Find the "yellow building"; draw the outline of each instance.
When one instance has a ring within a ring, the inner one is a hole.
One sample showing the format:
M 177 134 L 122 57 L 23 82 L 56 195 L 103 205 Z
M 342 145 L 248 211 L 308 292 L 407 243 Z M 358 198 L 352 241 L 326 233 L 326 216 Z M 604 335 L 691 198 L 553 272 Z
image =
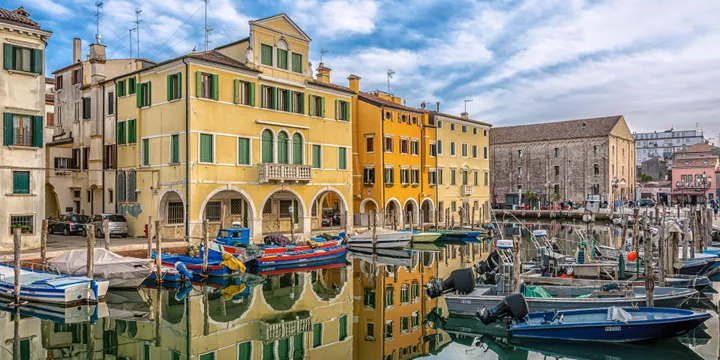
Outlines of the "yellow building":
M 254 241 L 259 241 L 263 233 L 286 232 L 293 226 L 296 233 L 308 234 L 323 227 L 323 217 L 333 212 L 352 212 L 347 202 L 352 195 L 352 120 L 351 102 L 354 92 L 348 88 L 330 83 L 330 69 L 320 64 L 316 80 L 308 63 L 310 39 L 288 16 L 282 14 L 250 22 L 250 37 L 204 52 L 192 53 L 109 80 L 116 87 L 117 107 L 115 134 L 117 149 L 117 210 L 128 215 L 130 235 L 141 235 L 149 218 L 163 220 L 164 239 L 199 238 L 203 219 L 209 219 L 211 235 L 217 231 L 224 208 L 224 224 L 238 221 L 250 229 Z
M 407 224 L 411 212 L 414 223 L 420 224 L 421 208 L 424 222 L 432 222 L 435 205 L 435 172 L 436 168 L 434 119 L 430 119 L 426 111 L 402 105 L 400 97 L 378 91 L 367 93 L 359 91 L 359 77 L 355 75 L 349 76 L 350 88 L 359 94 L 353 99 L 354 129 L 353 152 L 354 160 L 354 213 L 384 212 L 385 220 L 402 225 Z M 356 224 L 367 225 L 367 216 L 360 216 Z
M 432 111 L 429 116 L 436 118 L 437 128 L 437 199 L 440 221 L 445 221 L 446 209 L 450 209 L 450 222 L 454 221 L 459 226 L 461 221 L 467 225 L 471 220 L 475 222 L 488 222 L 490 218 L 490 185 L 489 140 L 490 124 L 471 119 L 464 113 L 458 116 Z

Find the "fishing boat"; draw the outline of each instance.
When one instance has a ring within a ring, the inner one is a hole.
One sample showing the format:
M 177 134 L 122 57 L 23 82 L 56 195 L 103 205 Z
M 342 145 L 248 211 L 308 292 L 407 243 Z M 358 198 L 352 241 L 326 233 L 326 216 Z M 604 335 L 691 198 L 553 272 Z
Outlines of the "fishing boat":
M 536 273 L 526 273 L 521 275 L 521 278 L 526 285 L 544 285 L 567 286 L 592 287 L 598 287 L 611 281 L 606 279 L 587 279 L 568 277 L 556 277 L 546 276 Z M 712 282 L 706 276 L 684 275 L 677 275 L 670 277 L 666 277 L 664 285 L 658 281 L 654 282 L 656 286 L 664 286 L 676 288 L 688 288 L 702 291 L 711 286 Z M 646 281 L 642 280 L 628 281 L 621 280 L 615 281 L 623 285 L 644 286 Z
M 207 272 L 203 272 L 203 259 L 194 257 L 166 253 L 162 253 L 162 266 L 177 269 L 182 273 L 184 268 L 190 274 L 183 274 L 186 278 L 191 274 L 200 276 L 223 277 L 238 275 L 245 272 L 245 266 L 236 258 L 228 254 L 224 254 L 223 260 L 213 259 L 208 259 L 207 266 Z M 153 258 L 157 255 L 153 252 Z
M 100 281 L 81 276 L 70 276 L 53 274 L 37 271 L 20 269 L 20 299 L 24 301 L 70 305 L 89 303 L 96 303 L 104 298 L 109 285 L 107 281 Z M 12 264 L 0 264 L 0 296 L 8 298 L 14 298 L 14 288 L 15 270 Z
M 365 248 L 351 248 L 349 253 L 352 258 L 359 259 L 368 263 L 374 263 L 380 265 L 409 266 L 408 267 L 412 266 L 411 252 L 405 249 L 374 249 L 376 250 Z
M 283 265 L 288 265 L 297 266 L 310 263 L 344 257 L 349 249 L 344 245 L 327 248 L 321 248 L 299 251 L 288 251 L 276 254 L 266 254 L 256 258 L 250 262 L 254 266 L 261 267 L 265 267 Z
M 95 278 L 109 281 L 109 288 L 138 288 L 151 272 L 152 259 L 144 259 L 122 256 L 102 248 L 94 248 L 94 260 L 93 273 Z M 48 261 L 49 270 L 62 274 L 71 275 L 85 272 L 87 264 L 87 250 L 70 250 L 59 256 Z
M 374 244 L 372 231 L 367 231 L 363 233 L 351 235 L 348 240 L 348 246 L 351 248 L 355 247 L 376 248 L 403 248 L 411 242 L 412 238 L 412 234 L 407 231 L 396 231 L 381 229 L 376 229 L 376 241 Z M 340 236 L 344 236 L 342 232 Z
M 222 253 L 229 253 L 236 257 L 244 254 L 250 245 L 257 249 L 261 250 L 263 255 L 278 254 L 290 251 L 301 251 L 310 250 L 314 248 L 326 248 L 335 247 L 341 245 L 343 238 L 340 236 L 333 236 L 331 241 L 318 237 L 312 237 L 310 242 L 306 244 L 282 246 L 267 244 L 251 244 L 249 233 L 249 229 L 237 227 L 220 229 L 214 241 L 210 241 L 208 245 L 209 250 L 208 257 L 214 259 L 222 259 Z M 205 250 L 201 244 L 200 249 L 200 258 Z
M 338 257 L 338 258 L 295 265 L 286 265 L 266 266 L 254 269 L 256 274 L 264 276 L 273 275 L 279 275 L 288 273 L 292 273 L 300 271 L 307 272 L 307 271 L 322 270 L 340 268 L 347 266 L 347 260 L 343 257 Z
M 14 313 L 15 311 L 19 310 L 22 317 L 32 317 L 44 320 L 49 320 L 57 324 L 95 323 L 98 319 L 103 318 L 109 315 L 109 310 L 106 302 L 100 302 L 96 304 L 88 304 L 73 306 L 68 306 L 46 303 L 28 303 L 18 307 L 10 300 L 6 299 L 0 299 L 0 310 L 10 313 Z
M 488 236 L 488 230 L 454 230 L 450 229 L 446 230 L 441 229 L 436 231 L 442 236 L 437 240 L 440 242 L 456 241 L 471 242 L 476 242 L 481 241 L 484 237 Z
M 439 232 L 425 232 L 418 230 L 412 230 L 412 236 L 411 243 L 431 243 L 435 241 L 442 236 Z M 410 230 L 399 230 L 399 232 L 410 232 Z
M 636 307 L 611 307 L 607 308 L 586 309 L 531 313 L 521 321 L 510 326 L 511 337 L 553 340 L 595 342 L 632 342 L 671 337 L 682 335 L 697 327 L 712 316 L 708 313 L 679 309 Z

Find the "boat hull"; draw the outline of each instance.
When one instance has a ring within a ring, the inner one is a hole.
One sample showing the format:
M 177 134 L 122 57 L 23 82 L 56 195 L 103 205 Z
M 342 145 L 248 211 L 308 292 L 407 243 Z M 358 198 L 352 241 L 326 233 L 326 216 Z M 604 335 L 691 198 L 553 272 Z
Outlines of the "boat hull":
M 245 251 L 245 247 L 239 247 L 227 245 L 216 241 L 210 241 L 208 246 L 210 250 L 207 256 L 212 259 L 222 259 L 222 252 L 229 253 L 236 257 L 242 255 Z M 263 255 L 281 254 L 290 251 L 305 251 L 314 249 L 309 245 L 302 245 L 304 246 L 281 247 L 263 247 Z M 318 248 L 326 248 L 335 247 L 341 245 L 342 241 L 336 240 L 330 240 L 332 241 L 318 242 Z M 200 256 L 201 258 L 204 251 L 203 245 L 200 248 Z
M 398 233 L 384 234 L 377 234 L 375 245 L 373 243 L 371 234 L 365 233 L 359 236 L 353 236 L 348 241 L 348 246 L 352 248 L 354 247 L 365 248 L 388 249 L 397 248 L 405 248 L 410 242 L 413 236 L 408 232 L 396 232 Z
M 324 250 L 314 250 L 308 253 L 293 255 L 277 255 L 263 256 L 254 260 L 253 265 L 260 267 L 266 267 L 282 265 L 296 265 L 305 264 L 333 259 L 343 257 L 345 256 L 348 250 L 346 246 L 338 246 L 340 247 Z

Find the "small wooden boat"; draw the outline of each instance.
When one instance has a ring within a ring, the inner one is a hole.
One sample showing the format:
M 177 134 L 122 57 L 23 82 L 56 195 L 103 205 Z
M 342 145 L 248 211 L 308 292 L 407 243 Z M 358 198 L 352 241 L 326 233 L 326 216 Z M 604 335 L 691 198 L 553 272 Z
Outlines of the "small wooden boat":
M 22 317 L 32 317 L 44 320 L 49 320 L 57 324 L 95 323 L 98 319 L 103 318 L 109 315 L 109 308 L 105 302 L 100 302 L 96 304 L 88 304 L 73 306 L 68 306 L 46 303 L 36 303 L 36 302 L 24 304 L 19 307 L 14 306 L 11 300 L 5 299 L 0 299 L 0 310 L 10 313 L 14 313 L 15 311 L 19 310 Z
M 20 273 L 20 299 L 25 301 L 68 305 L 91 303 L 96 303 L 104 298 L 109 285 L 108 281 L 100 281 L 81 276 L 70 276 L 53 274 L 37 271 L 22 269 Z M 0 264 L 0 296 L 8 298 L 14 298 L 14 270 L 13 265 L 5 264 Z
M 442 236 L 439 232 L 424 232 L 417 230 L 412 230 L 412 236 L 411 243 L 431 243 L 435 241 Z M 410 232 L 410 230 L 398 230 L 401 232 Z
M 300 245 L 281 246 L 264 244 L 251 244 L 249 236 L 249 229 L 245 228 L 234 227 L 219 230 L 215 240 L 209 242 L 209 258 L 218 259 L 222 259 L 222 253 L 228 253 L 238 257 L 246 251 L 247 247 L 251 245 L 256 246 L 262 250 L 264 255 L 273 254 L 278 254 L 290 251 L 301 251 L 310 250 L 314 248 L 328 248 L 338 246 L 342 244 L 342 237 L 339 236 L 333 237 L 333 240 L 326 240 L 322 238 L 315 237 L 311 238 L 312 243 Z M 200 258 L 205 250 L 203 246 L 200 247 Z
M 347 260 L 343 257 L 342 257 L 321 261 L 296 265 L 282 265 L 261 267 L 256 269 L 256 274 L 265 276 L 272 275 L 277 275 L 295 272 L 304 272 L 327 269 L 340 268 L 347 266 Z
M 360 234 L 351 235 L 348 241 L 348 246 L 351 248 L 356 247 L 373 248 L 383 248 L 387 249 L 392 248 L 403 248 L 411 242 L 412 238 L 412 234 L 407 231 L 396 231 L 380 229 L 377 229 L 376 234 L 376 241 L 374 245 L 372 231 L 367 231 Z
M 142 259 L 122 256 L 101 248 L 96 248 L 94 251 L 94 278 L 109 281 L 109 288 L 138 288 L 151 272 L 152 259 Z M 61 274 L 72 275 L 85 272 L 87 261 L 87 250 L 70 250 L 48 262 L 50 270 Z
M 445 242 L 457 240 L 467 242 L 475 242 L 479 241 L 488 236 L 488 231 L 483 229 L 484 230 L 454 230 L 450 229 L 446 230 L 441 229 L 436 231 L 442 235 L 438 241 L 441 242 Z
M 521 278 L 526 285 L 544 285 L 567 286 L 592 287 L 598 287 L 609 282 L 609 280 L 601 279 L 586 279 L 567 277 L 557 277 L 543 276 L 537 273 L 526 273 L 521 275 Z M 681 275 L 671 277 L 667 277 L 664 285 L 656 281 L 656 286 L 664 286 L 678 288 L 689 288 L 701 291 L 712 285 L 711 280 L 703 276 Z M 616 282 L 624 285 L 629 283 L 633 286 L 644 286 L 645 280 L 628 281 L 620 280 Z
M 263 255 L 251 261 L 251 264 L 258 267 L 263 267 L 283 265 L 290 265 L 297 266 L 301 264 L 305 264 L 337 258 L 343 257 L 346 255 L 348 248 L 344 245 L 334 247 L 314 249 L 299 251 L 289 251 L 277 254 L 269 254 Z
M 162 266 L 179 270 L 182 274 L 182 267 L 183 267 L 190 273 L 194 275 L 204 276 L 205 275 L 213 277 L 224 277 L 237 275 L 244 272 L 244 266 L 239 266 L 232 264 L 234 266 L 228 267 L 226 260 L 208 259 L 207 273 L 203 274 L 203 259 L 188 256 L 164 253 L 162 254 Z M 229 257 L 237 262 L 240 262 L 236 258 Z M 153 251 L 153 257 L 155 257 L 155 253 Z M 183 266 L 179 269 L 179 264 Z
M 376 250 L 365 248 L 351 248 L 349 252 L 350 256 L 355 259 L 358 259 L 370 264 L 374 263 L 378 265 L 411 266 L 412 264 L 412 260 L 410 251 L 403 249 L 374 249 Z
M 672 337 L 682 335 L 695 328 L 710 318 L 711 314 L 680 309 L 652 308 L 634 308 L 630 307 L 624 308 L 611 307 L 606 308 L 571 310 L 529 314 L 524 320 L 510 326 L 511 337 L 553 340 L 594 342 L 633 342 L 654 339 Z

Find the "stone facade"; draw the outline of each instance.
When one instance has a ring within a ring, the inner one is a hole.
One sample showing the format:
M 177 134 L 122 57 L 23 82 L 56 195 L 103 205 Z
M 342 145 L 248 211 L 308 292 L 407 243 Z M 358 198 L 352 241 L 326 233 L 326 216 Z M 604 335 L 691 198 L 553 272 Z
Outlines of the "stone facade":
M 635 174 L 634 143 L 623 117 L 614 117 L 497 128 L 491 129 L 491 198 L 495 204 L 517 204 L 521 201 L 526 203 L 526 192 L 534 193 L 540 201 L 549 200 L 582 202 L 591 194 L 600 194 L 603 200 L 618 199 L 634 200 Z M 617 188 L 613 188 L 614 179 L 617 179 Z M 513 142 L 513 138 L 519 138 L 520 142 Z M 575 135 L 572 137 L 562 138 L 566 135 Z M 535 137 L 538 141 L 527 141 Z

